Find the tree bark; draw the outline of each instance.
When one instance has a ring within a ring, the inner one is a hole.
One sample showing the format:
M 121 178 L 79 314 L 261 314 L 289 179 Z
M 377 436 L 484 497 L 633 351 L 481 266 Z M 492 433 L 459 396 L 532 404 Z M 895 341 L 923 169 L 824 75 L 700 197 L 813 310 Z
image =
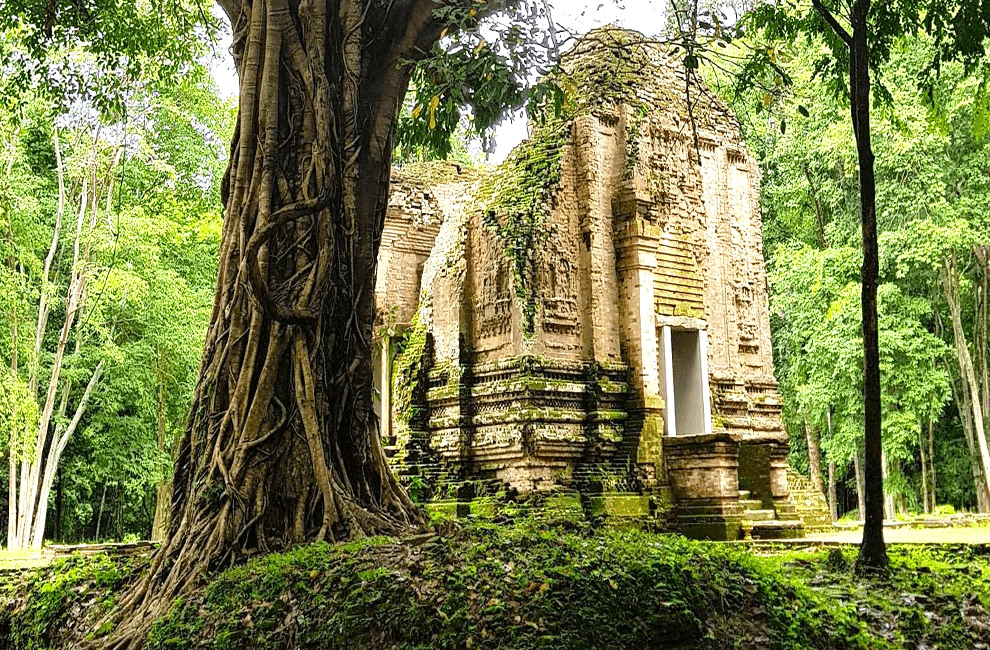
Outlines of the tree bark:
M 864 534 L 856 567 L 859 572 L 886 571 L 889 564 L 883 537 L 883 516 L 884 502 L 882 473 L 881 394 L 877 307 L 876 300 L 879 268 L 876 218 L 876 188 L 870 124 L 870 104 L 871 88 L 868 35 L 871 0 L 854 0 L 849 17 L 851 32 L 846 30 L 821 0 L 812 0 L 813 6 L 836 36 L 845 43 L 849 51 L 850 110 L 859 166 L 861 220 L 863 247 L 863 261 L 861 273 L 862 295 L 862 323 L 864 358 L 864 436 L 865 450 L 864 465 L 865 501 Z
M 884 518 L 887 520 L 894 520 L 896 513 L 894 496 L 885 493 L 883 505 Z M 889 465 L 885 453 L 881 453 L 882 473 L 882 479 L 886 485 L 889 475 Z
M 99 543 L 101 529 L 101 525 L 107 488 L 107 484 L 104 482 L 99 506 L 97 511 L 96 522 L 94 537 L 94 542 Z
M 929 419 L 928 430 L 928 453 L 930 465 L 930 500 L 932 507 L 932 512 L 937 511 L 936 470 L 934 460 L 934 449 L 933 422 Z
M 960 374 L 963 384 L 964 394 L 968 393 L 969 405 L 972 410 L 972 418 L 973 432 L 981 463 L 984 485 L 978 486 L 978 491 L 984 487 L 990 494 L 990 455 L 985 428 L 983 400 L 976 372 L 962 323 L 958 273 L 955 252 L 951 251 L 944 259 L 940 273 L 940 279 L 949 309 Z
M 863 464 L 861 460 L 861 452 L 857 450 L 854 460 L 854 471 L 856 476 L 858 513 L 860 522 L 864 520 L 865 504 L 865 482 L 863 470 Z
M 836 465 L 834 461 L 829 461 L 828 466 L 828 498 L 831 523 L 835 523 L 838 519 L 837 493 L 836 482 Z
M 929 502 L 929 492 L 926 444 L 923 425 L 919 427 L 919 446 L 921 466 L 922 494 L 922 504 L 924 513 L 929 514 L 932 509 Z M 929 419 L 929 427 L 931 421 Z
M 976 445 L 973 418 L 973 411 L 970 405 L 970 394 L 969 385 L 961 376 L 958 389 L 954 378 L 950 385 L 959 415 L 969 456 L 971 473 L 973 479 L 977 502 L 977 508 L 979 512 L 987 512 L 990 505 L 990 500 L 983 475 L 982 463 Z M 958 368 L 958 353 L 955 361 Z
M 885 571 L 889 565 L 883 535 L 883 501 L 881 419 L 881 393 L 877 303 L 877 290 L 879 269 L 876 215 L 876 190 L 874 170 L 874 156 L 871 143 L 870 106 L 871 83 L 869 65 L 868 20 L 871 0 L 856 0 L 851 11 L 852 34 L 848 43 L 850 54 L 850 104 L 859 164 L 863 258 L 861 278 L 862 286 L 862 322 L 864 357 L 864 374 L 865 510 L 863 539 L 856 565 L 859 572 Z
M 365 0 L 305 0 L 298 5 L 281 0 L 221 1 L 235 32 L 233 49 L 240 87 L 238 116 L 222 193 L 225 211 L 215 303 L 189 422 L 177 447 L 169 531 L 145 575 L 122 600 L 111 648 L 138 647 L 146 626 L 178 596 L 197 588 L 203 576 L 257 552 L 279 550 L 298 543 L 405 531 L 425 523 L 424 515 L 399 486 L 386 463 L 373 406 L 373 287 L 377 254 L 388 196 L 393 136 L 398 110 L 412 72 L 408 62 L 426 54 L 443 29 L 434 16 L 435 0 L 398 0 L 384 4 Z
M 74 415 L 67 428 L 52 440 L 45 464 L 44 473 L 38 496 L 37 514 L 35 519 L 32 540 L 32 547 L 41 548 L 47 520 L 48 502 L 55 473 L 65 448 L 80 422 L 94 388 L 98 383 L 102 375 L 103 361 L 100 361 L 94 371 L 76 408 Z
M 42 276 L 33 352 L 30 362 L 29 377 L 29 390 L 32 395 L 37 395 L 38 380 L 40 368 L 40 354 L 49 315 L 48 284 L 50 280 L 51 269 L 58 247 L 66 200 L 65 173 L 62 159 L 60 142 L 57 128 L 53 132 L 53 142 L 56 160 L 56 173 L 58 184 L 58 197 L 56 213 L 56 219 L 50 246 L 44 262 Z
M 821 476 L 821 457 L 820 440 L 817 430 L 804 419 L 804 427 L 808 446 L 809 466 L 810 477 L 812 484 L 817 491 L 824 494 L 824 489 Z
M 829 475 L 828 496 L 831 520 L 833 523 L 838 521 L 839 516 L 838 511 L 836 481 L 837 481 L 836 472 L 836 463 L 829 458 L 828 469 Z M 832 438 L 833 432 L 832 415 L 833 407 L 830 403 L 826 409 L 825 413 L 826 417 L 827 432 L 830 440 Z

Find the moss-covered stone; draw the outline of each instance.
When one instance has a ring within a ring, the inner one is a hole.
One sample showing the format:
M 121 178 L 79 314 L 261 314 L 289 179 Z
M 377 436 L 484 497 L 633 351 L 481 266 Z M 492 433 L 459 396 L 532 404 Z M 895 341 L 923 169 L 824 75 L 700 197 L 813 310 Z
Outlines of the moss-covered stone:
M 512 263 L 515 294 L 521 305 L 524 333 L 531 336 L 535 329 L 536 302 L 535 279 L 539 253 L 552 231 L 547 227 L 549 213 L 554 207 L 555 196 L 560 180 L 562 151 L 570 125 L 557 118 L 537 128 L 531 137 L 516 148 L 499 168 L 481 182 L 476 198 L 485 225 L 497 238 Z

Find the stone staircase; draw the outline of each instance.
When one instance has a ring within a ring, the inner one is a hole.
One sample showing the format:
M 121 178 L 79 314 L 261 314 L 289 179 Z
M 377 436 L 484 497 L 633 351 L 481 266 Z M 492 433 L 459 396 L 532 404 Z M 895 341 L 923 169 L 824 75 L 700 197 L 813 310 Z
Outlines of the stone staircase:
M 834 530 L 826 497 L 812 485 L 811 480 L 799 474 L 792 469 L 788 469 L 789 501 L 795 506 L 797 516 L 803 523 L 807 534 L 830 532 Z
M 803 537 L 804 533 L 802 522 L 791 509 L 786 505 L 779 510 L 772 507 L 766 508 L 761 500 L 751 498 L 751 492 L 747 490 L 739 490 L 739 503 L 743 511 L 741 532 L 743 539 L 789 539 Z

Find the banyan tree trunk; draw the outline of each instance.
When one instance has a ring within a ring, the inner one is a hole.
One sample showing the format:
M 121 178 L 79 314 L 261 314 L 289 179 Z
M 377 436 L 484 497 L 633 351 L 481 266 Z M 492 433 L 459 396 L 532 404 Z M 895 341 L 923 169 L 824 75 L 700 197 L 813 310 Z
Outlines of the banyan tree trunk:
M 234 30 L 234 56 L 240 80 L 239 112 L 223 189 L 225 217 L 214 309 L 189 422 L 177 450 L 169 531 L 146 576 L 122 601 L 114 647 L 138 647 L 151 619 L 162 614 L 173 599 L 195 587 L 202 574 L 225 567 L 246 554 L 282 549 L 295 543 L 399 532 L 423 523 L 423 515 L 399 487 L 385 462 L 372 402 L 373 287 L 377 252 L 387 202 L 394 127 L 411 72 L 408 62 L 425 54 L 439 35 L 434 0 L 301 0 L 220 0 Z

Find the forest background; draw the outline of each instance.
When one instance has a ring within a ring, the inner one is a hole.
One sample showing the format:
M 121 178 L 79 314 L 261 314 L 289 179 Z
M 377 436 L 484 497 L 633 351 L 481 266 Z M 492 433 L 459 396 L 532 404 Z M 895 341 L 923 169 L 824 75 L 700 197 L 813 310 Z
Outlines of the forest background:
M 161 531 L 174 441 L 184 425 L 212 306 L 220 233 L 220 188 L 236 109 L 208 74 L 206 44 L 199 62 L 184 65 L 166 84 L 152 66 L 139 84 L 78 52 L 64 52 L 64 83 L 77 79 L 122 86 L 117 105 L 97 105 L 79 85 L 55 97 L 21 81 L 18 71 L 31 65 L 14 31 L 2 36 L 3 93 L 0 122 L 0 450 L 6 468 L 0 479 L 0 537 L 12 545 L 10 476 L 21 475 L 20 485 L 36 485 L 52 513 L 20 529 L 56 542 L 157 537 Z M 880 314 L 886 514 L 953 509 L 990 511 L 986 469 L 978 447 L 990 406 L 987 345 L 988 247 L 990 243 L 990 100 L 985 69 L 969 75 L 949 65 L 926 94 L 917 83 L 931 57 L 930 44 L 916 38 L 899 41 L 889 64 L 878 74 L 881 87 L 874 126 L 881 258 Z M 811 475 L 830 497 L 834 515 L 855 518 L 862 509 L 862 353 L 859 307 L 860 241 L 857 166 L 846 100 L 815 68 L 825 44 L 801 41 L 782 47 L 753 36 L 745 47 L 763 51 L 789 73 L 739 92 L 729 71 L 739 52 L 728 46 L 705 69 L 710 86 L 731 103 L 763 171 L 764 246 L 770 274 L 774 353 L 792 447 L 791 466 Z M 453 147 L 462 160 L 472 158 L 470 143 L 455 140 Z M 398 165 L 414 162 L 419 152 L 399 151 Z M 675 18 L 659 31 L 677 28 Z

